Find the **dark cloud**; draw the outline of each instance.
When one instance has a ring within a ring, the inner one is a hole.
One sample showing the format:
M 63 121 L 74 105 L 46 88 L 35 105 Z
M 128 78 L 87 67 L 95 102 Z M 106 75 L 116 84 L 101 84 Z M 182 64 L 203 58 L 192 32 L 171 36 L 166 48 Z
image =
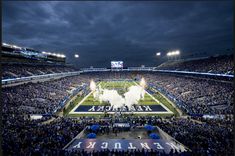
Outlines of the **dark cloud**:
M 30 47 L 41 50 L 56 52 L 64 52 L 67 56 L 67 61 L 81 67 L 87 67 L 91 66 L 100 67 L 104 66 L 109 67 L 111 60 L 124 60 L 125 66 L 138 66 L 144 64 L 147 66 L 154 66 L 160 63 L 166 59 L 164 57 L 160 59 L 154 56 L 157 51 L 165 52 L 175 49 L 180 49 L 182 53 L 182 57 L 186 57 L 192 54 L 205 52 L 210 55 L 220 52 L 225 53 L 227 48 L 233 48 L 232 41 L 233 23 L 232 12 L 232 1 L 187 2 L 162 2 L 158 1 L 138 2 L 116 2 L 70 2 L 58 2 L 54 1 L 48 2 L 44 1 L 36 2 L 15 2 L 9 1 L 3 3 L 3 41 L 9 43 Z M 80 59 L 74 59 L 74 53 L 79 53 Z

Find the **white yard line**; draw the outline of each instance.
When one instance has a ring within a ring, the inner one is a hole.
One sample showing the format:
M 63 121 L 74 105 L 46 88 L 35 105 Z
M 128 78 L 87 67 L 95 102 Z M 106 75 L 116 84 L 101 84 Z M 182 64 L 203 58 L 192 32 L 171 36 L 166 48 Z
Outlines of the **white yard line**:
M 88 98 L 93 92 L 92 91 L 87 95 L 74 107 L 69 113 L 70 114 L 75 114 L 76 113 L 75 110 Z M 102 85 L 100 83 L 99 82 L 98 86 Z M 103 82 L 103 81 L 102 80 L 102 82 Z
M 70 114 L 74 113 L 75 110 L 89 97 L 87 96 L 90 96 L 93 92 L 92 91 L 87 95 L 74 107 L 69 113 Z
M 145 92 L 157 102 L 165 109 L 168 111 L 168 112 L 173 114 L 173 112 L 171 111 L 164 105 L 160 102 L 158 100 L 145 90 Z
M 168 113 L 175 114 L 173 112 L 169 110 L 166 106 L 159 102 L 158 100 L 145 90 L 144 89 L 145 93 L 146 93 L 153 99 L 157 102 L 166 110 L 167 110 Z M 134 83 L 139 86 L 139 84 L 135 82 Z

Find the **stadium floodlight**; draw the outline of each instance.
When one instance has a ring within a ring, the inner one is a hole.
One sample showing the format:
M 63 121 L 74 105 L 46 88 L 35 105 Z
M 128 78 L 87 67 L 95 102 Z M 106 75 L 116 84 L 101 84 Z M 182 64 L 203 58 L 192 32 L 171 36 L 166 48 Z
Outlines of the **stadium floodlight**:
M 180 54 L 180 51 L 178 50 L 174 51 L 172 51 L 167 53 L 167 56 L 175 56 Z
M 61 58 L 65 58 L 66 56 L 62 54 L 61 57 Z
M 79 55 L 77 54 L 74 55 L 75 58 L 79 58 Z
M 160 56 L 161 54 L 162 53 L 158 52 L 157 51 L 156 56 Z
M 169 52 L 168 51 L 167 56 L 171 56 L 172 54 L 173 53 Z
M 21 49 L 21 47 L 14 45 L 12 45 L 12 47 L 17 49 Z
M 179 52 L 181 51 L 177 50 L 175 51 L 176 55 L 179 55 L 181 53 Z

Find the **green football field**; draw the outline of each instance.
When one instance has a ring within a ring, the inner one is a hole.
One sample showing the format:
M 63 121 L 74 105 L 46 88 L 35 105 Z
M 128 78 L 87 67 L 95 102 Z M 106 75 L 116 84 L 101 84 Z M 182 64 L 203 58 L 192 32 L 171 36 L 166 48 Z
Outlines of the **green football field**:
M 145 92 L 144 99 L 141 99 L 136 106 L 141 110 L 134 112 L 134 114 L 141 115 L 172 115 L 176 114 L 176 110 L 172 107 L 172 103 L 161 94 L 158 92 L 154 92 L 154 94 L 147 93 L 149 88 L 145 90 Z M 92 116 L 103 115 L 104 113 L 105 112 L 97 111 L 89 111 L 90 108 L 95 107 L 93 108 L 98 108 L 98 110 L 104 107 L 111 105 L 107 102 L 101 102 L 95 99 L 92 92 L 91 92 L 86 95 L 77 96 L 69 108 L 66 112 L 65 114 L 69 116 Z M 101 87 L 103 89 L 115 90 L 119 93 L 118 94 L 124 97 L 124 93 L 126 93 L 127 92 L 129 87 L 139 85 L 137 82 L 133 81 L 101 81 L 97 83 L 96 82 L 97 87 Z M 153 109 L 152 111 L 148 111 L 142 110 L 142 108 L 146 108 L 147 107 Z M 111 114 L 115 112 L 110 112 L 110 114 Z M 128 111 L 124 113 L 128 114 Z M 87 108 L 89 110 L 84 110 Z
M 117 91 L 120 95 L 124 96 L 124 92 L 125 93 L 127 92 L 129 87 L 136 85 L 137 85 L 136 83 L 132 81 L 133 82 L 125 81 L 101 81 L 98 85 L 99 86 L 100 84 L 101 88 L 103 88 L 113 90 L 111 89 L 117 90 Z M 81 105 L 91 105 L 89 104 L 98 105 L 106 105 L 109 104 L 104 102 L 100 103 L 97 99 L 96 101 L 92 94 L 86 98 L 84 102 L 81 103 Z M 144 100 L 140 100 L 139 103 L 141 105 L 154 105 L 159 104 L 159 102 L 154 100 L 150 95 L 146 94 L 145 93 Z

